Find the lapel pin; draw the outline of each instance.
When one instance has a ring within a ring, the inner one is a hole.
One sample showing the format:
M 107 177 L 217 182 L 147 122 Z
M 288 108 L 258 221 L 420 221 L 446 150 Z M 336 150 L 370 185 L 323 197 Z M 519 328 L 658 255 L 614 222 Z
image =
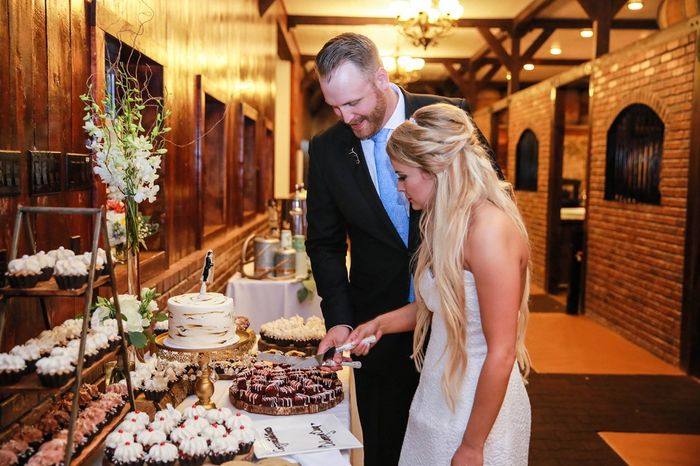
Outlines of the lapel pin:
M 360 163 L 359 157 L 357 153 L 355 152 L 354 148 L 355 147 L 351 148 L 348 154 L 348 155 L 355 164 L 355 165 L 359 165 Z

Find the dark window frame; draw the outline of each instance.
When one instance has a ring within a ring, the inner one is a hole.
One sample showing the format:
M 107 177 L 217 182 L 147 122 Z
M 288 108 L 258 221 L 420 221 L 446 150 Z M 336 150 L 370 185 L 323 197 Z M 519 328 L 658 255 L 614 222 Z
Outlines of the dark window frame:
M 515 190 L 537 192 L 538 188 L 539 150 L 539 141 L 535 132 L 531 129 L 527 128 L 521 133 L 516 146 Z

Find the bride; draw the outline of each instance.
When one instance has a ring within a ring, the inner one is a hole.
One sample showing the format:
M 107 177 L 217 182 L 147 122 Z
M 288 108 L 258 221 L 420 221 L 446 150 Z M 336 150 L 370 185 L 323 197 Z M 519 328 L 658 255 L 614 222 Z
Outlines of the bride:
M 530 431 L 530 406 L 524 381 L 529 371 L 529 357 L 523 343 L 528 316 L 529 274 L 529 250 L 527 232 L 513 198 L 510 184 L 499 179 L 477 138 L 473 121 L 461 110 L 448 104 L 436 104 L 422 108 L 392 133 L 387 149 L 398 177 L 398 190 L 404 192 L 414 209 L 424 210 L 420 225 L 423 241 L 418 251 L 415 276 L 418 301 L 380 316 L 354 329 L 347 341 L 357 342 L 372 334 L 379 340 L 383 334 L 414 330 L 413 357 L 422 377 L 412 403 L 399 465 L 509 465 L 527 465 Z M 359 345 L 352 351 L 358 355 L 366 355 L 373 345 Z

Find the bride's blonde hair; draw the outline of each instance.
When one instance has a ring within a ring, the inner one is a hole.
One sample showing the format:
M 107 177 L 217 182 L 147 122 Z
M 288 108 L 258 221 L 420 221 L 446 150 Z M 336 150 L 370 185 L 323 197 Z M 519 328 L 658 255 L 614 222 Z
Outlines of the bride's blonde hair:
M 394 130 L 386 148 L 391 158 L 405 165 L 422 169 L 436 178 L 434 193 L 424 207 L 420 223 L 422 242 L 417 253 L 415 283 L 419 284 L 424 273 L 433 272 L 447 329 L 449 358 L 443 377 L 443 389 L 450 407 L 454 412 L 456 396 L 467 367 L 467 323 L 463 259 L 464 240 L 469 234 L 470 220 L 475 204 L 487 200 L 507 214 L 527 243 L 528 237 L 524 223 L 512 196 L 511 184 L 499 179 L 484 148 L 480 144 L 474 124 L 464 111 L 450 104 L 433 104 L 417 110 L 411 118 Z M 518 316 L 516 347 L 516 357 L 524 377 L 529 374 L 530 360 L 524 342 L 528 316 L 530 270 L 529 263 Z M 418 371 L 422 369 L 424 358 L 424 343 L 430 327 L 431 317 L 416 285 L 418 311 L 413 343 L 413 357 Z

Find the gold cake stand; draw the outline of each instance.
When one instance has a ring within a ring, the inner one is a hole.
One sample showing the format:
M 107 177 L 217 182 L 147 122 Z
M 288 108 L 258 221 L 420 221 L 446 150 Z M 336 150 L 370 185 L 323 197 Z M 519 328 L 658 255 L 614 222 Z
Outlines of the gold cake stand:
M 200 366 L 201 371 L 195 383 L 195 393 L 198 399 L 197 405 L 203 406 L 206 409 L 213 409 L 217 407 L 211 399 L 214 393 L 214 384 L 212 378 L 212 374 L 209 365 L 212 359 L 212 354 L 220 355 L 224 355 L 228 357 L 239 357 L 251 350 L 256 340 L 255 333 L 249 329 L 245 331 L 236 331 L 239 339 L 236 343 L 229 345 L 212 348 L 182 348 L 170 346 L 166 342 L 167 332 L 157 336 L 155 340 L 156 345 L 164 357 L 174 360 L 166 352 L 179 353 L 183 353 L 189 356 L 194 356 L 194 359 Z

